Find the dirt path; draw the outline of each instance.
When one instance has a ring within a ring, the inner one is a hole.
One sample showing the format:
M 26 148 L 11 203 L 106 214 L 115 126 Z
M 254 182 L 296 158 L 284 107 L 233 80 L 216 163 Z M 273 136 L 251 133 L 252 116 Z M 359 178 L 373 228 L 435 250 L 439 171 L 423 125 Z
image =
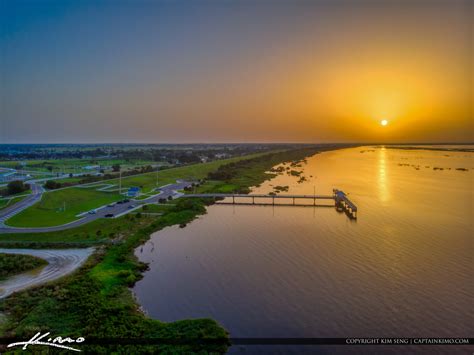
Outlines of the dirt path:
M 15 292 L 25 289 L 32 286 L 36 286 L 59 278 L 72 272 L 82 265 L 85 261 L 93 252 L 95 248 L 79 249 L 53 249 L 49 250 L 37 249 L 4 249 L 0 248 L 0 253 L 19 254 L 24 254 L 38 257 L 46 260 L 49 264 L 42 267 L 28 272 L 17 275 L 0 282 L 0 299 L 8 296 Z

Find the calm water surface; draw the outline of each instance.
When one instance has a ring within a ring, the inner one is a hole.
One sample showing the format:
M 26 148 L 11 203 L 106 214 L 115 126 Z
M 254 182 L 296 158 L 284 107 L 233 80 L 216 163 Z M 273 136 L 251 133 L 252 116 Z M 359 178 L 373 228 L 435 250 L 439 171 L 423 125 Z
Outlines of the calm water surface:
M 298 184 L 299 178 L 282 174 L 253 190 L 259 193 L 269 192 L 277 185 L 288 185 L 290 194 L 330 194 L 334 187 L 344 190 L 359 208 L 358 220 L 353 222 L 333 208 L 249 206 L 211 206 L 206 214 L 184 228 L 171 227 L 155 233 L 149 242 L 136 250 L 137 256 L 152 267 L 134 289 L 140 303 L 151 317 L 165 321 L 190 318 L 211 317 L 228 329 L 233 337 L 347 337 L 356 336 L 465 337 L 473 335 L 474 312 L 473 305 L 473 197 L 474 153 L 386 149 L 382 147 L 364 147 L 321 153 L 307 159 L 307 163 L 293 169 L 301 171 L 308 181 Z

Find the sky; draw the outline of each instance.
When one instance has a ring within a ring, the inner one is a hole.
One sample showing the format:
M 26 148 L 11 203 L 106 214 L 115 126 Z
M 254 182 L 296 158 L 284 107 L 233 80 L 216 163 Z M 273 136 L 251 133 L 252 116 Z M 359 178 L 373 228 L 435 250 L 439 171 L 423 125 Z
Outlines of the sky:
M 118 143 L 141 142 L 151 143 L 276 142 L 474 142 L 473 111 L 473 2 L 469 0 L 315 0 L 195 1 L 151 0 L 78 1 L 64 0 L 0 0 L 0 143 Z M 388 120 L 386 127 L 380 124 L 381 120 Z

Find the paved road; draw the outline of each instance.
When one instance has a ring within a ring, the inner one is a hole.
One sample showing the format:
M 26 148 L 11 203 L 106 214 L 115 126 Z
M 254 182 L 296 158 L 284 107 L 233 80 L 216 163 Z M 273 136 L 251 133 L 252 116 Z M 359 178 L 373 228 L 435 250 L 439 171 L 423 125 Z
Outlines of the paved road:
M 17 254 L 23 254 L 35 256 L 46 260 L 48 265 L 34 270 L 17 275 L 0 282 L 0 299 L 6 297 L 15 292 L 34 286 L 57 279 L 72 272 L 82 265 L 85 261 L 93 252 L 95 248 L 89 248 L 85 249 L 66 249 L 62 250 L 58 249 L 51 250 L 39 249 L 0 249 L 0 253 Z
M 4 225 L 0 225 L 0 234 L 7 233 L 29 233 L 27 232 L 35 233 L 59 231 L 80 226 L 98 219 L 99 218 L 105 218 L 105 214 L 112 214 L 116 217 L 127 213 L 133 210 L 134 207 L 139 207 L 144 204 L 153 203 L 157 203 L 159 199 L 164 198 L 166 199 L 170 196 L 176 198 L 182 195 L 176 191 L 191 185 L 192 182 L 178 180 L 176 183 L 167 185 L 160 188 L 160 193 L 149 198 L 137 201 L 133 200 L 129 202 L 121 204 L 115 204 L 114 206 L 101 208 L 97 210 L 96 214 L 87 214 L 82 218 L 67 224 L 52 227 L 30 228 L 21 228 L 11 227 Z
M 0 231 L 4 226 L 4 222 L 11 217 L 34 204 L 40 200 L 43 192 L 44 192 L 44 188 L 40 185 L 33 182 L 29 182 L 32 193 L 28 196 L 19 202 L 0 210 Z

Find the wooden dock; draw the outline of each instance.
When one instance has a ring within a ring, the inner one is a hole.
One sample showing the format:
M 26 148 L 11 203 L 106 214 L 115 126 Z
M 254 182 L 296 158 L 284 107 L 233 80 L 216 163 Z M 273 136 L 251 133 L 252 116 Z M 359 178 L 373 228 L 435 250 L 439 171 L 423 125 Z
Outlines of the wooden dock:
M 351 201 L 349 199 L 343 191 L 335 189 L 333 191 L 336 208 L 336 209 L 341 210 L 347 213 L 350 218 L 355 219 L 357 218 L 357 206 Z
M 345 193 L 340 190 L 334 189 L 332 195 L 296 195 L 262 194 L 233 194 L 215 193 L 193 194 L 188 194 L 181 197 L 189 197 L 212 198 L 216 200 L 226 199 L 224 198 L 233 199 L 230 201 L 220 201 L 219 204 L 250 205 L 293 206 L 311 206 L 315 207 L 320 206 L 329 206 L 316 203 L 321 200 L 329 200 L 334 201 L 334 205 L 337 210 L 346 212 L 349 218 L 353 219 L 357 219 L 357 208 L 355 204 L 351 202 Z M 275 202 L 277 200 L 284 200 L 285 203 Z M 312 201 L 308 204 L 308 200 Z

